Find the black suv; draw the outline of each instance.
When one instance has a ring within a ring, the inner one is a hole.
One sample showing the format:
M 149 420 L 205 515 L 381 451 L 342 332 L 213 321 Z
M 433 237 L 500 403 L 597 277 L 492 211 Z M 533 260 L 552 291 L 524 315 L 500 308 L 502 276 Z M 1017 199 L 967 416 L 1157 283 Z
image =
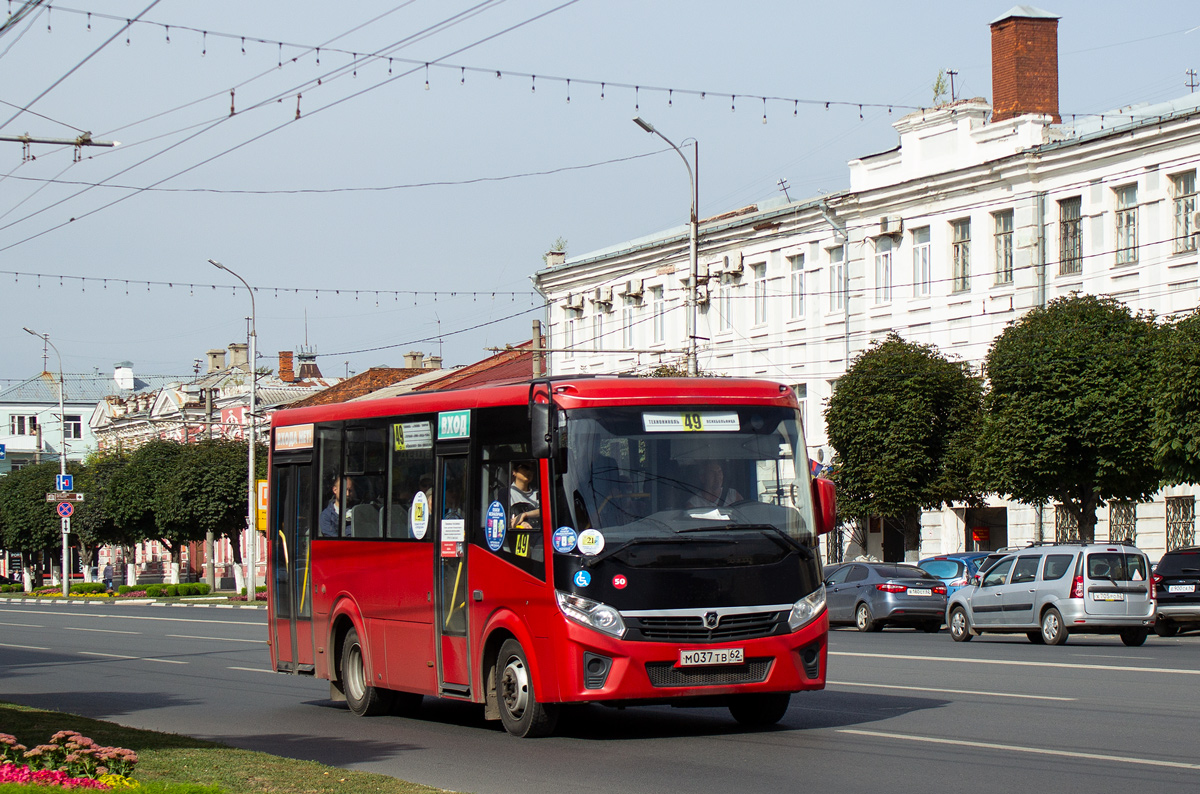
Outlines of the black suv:
M 1200 629 L 1200 547 L 1193 546 L 1168 551 L 1161 559 L 1155 569 L 1153 578 L 1156 586 L 1158 603 L 1155 630 L 1158 635 L 1164 637 L 1174 636 L 1181 631 Z

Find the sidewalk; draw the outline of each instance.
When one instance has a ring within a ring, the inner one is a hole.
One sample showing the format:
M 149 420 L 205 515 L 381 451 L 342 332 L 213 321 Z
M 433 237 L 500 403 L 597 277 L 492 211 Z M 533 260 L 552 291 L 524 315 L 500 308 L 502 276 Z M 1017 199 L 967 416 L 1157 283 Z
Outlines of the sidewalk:
M 224 601 L 224 597 L 205 596 L 192 598 L 186 597 L 170 599 L 136 598 L 94 598 L 52 596 L 48 597 L 0 595 L 0 603 L 19 603 L 91 605 L 122 604 L 148 605 L 155 606 L 200 607 L 230 609 L 265 609 L 267 605 L 265 600 L 252 603 L 210 603 L 215 600 Z

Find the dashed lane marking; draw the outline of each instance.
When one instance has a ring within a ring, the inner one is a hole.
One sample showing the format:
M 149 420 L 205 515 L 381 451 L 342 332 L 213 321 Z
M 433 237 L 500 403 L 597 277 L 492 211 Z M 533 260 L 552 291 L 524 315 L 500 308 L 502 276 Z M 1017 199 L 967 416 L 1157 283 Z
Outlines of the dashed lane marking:
M 180 660 L 172 660 L 149 657 L 143 657 L 95 652 L 79 651 L 80 655 L 108 658 L 127 660 L 133 660 L 162 663 L 171 664 L 188 664 L 188 662 Z
M 1062 702 L 1073 701 L 1077 698 L 1067 697 L 1038 695 L 971 690 L 966 690 L 926 687 L 853 682 L 827 681 L 827 686 L 870 688 L 951 694 L 974 695 L 985 697 L 993 697 L 1040 700 Z
M 1200 669 L 1191 669 L 1079 663 L 981 659 L 910 655 L 882 654 L 859 652 L 829 651 L 828 656 L 855 657 L 895 660 L 905 660 L 1005 666 L 1014 666 L 1079 670 L 1083 669 L 1091 670 L 1118 671 L 1200 676 Z

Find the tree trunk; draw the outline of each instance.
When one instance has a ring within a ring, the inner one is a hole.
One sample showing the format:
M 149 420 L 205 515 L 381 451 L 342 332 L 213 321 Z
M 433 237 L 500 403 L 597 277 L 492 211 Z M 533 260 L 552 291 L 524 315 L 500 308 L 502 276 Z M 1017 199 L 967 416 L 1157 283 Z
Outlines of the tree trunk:
M 84 544 L 81 539 L 79 548 L 80 562 L 83 574 L 83 582 L 93 582 L 92 570 L 93 564 L 97 556 L 95 547 Z
M 240 593 L 244 591 L 246 587 L 241 550 L 241 545 L 237 537 L 230 537 L 229 541 L 233 559 L 233 567 L 235 583 L 235 592 Z
M 137 585 L 136 546 L 122 546 L 126 564 L 125 584 L 131 586 Z
M 903 520 L 904 524 L 904 562 L 914 562 L 920 559 L 921 512 L 919 508 L 913 508 L 904 512 Z

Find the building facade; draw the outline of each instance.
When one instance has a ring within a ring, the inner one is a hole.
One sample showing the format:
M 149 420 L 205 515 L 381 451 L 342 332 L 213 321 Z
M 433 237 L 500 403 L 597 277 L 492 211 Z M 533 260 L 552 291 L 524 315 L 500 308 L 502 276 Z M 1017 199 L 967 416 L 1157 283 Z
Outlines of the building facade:
M 643 372 L 683 362 L 689 314 L 694 313 L 701 373 L 769 378 L 791 385 L 800 400 L 811 458 L 826 464 L 830 459 L 822 412 L 836 382 L 857 355 L 892 331 L 911 341 L 935 345 L 945 354 L 979 368 L 995 336 L 1027 310 L 1073 292 L 1112 296 L 1133 308 L 1166 316 L 1194 310 L 1200 297 L 1197 233 L 1196 175 L 1200 156 L 1200 94 L 1157 105 L 1132 106 L 1094 117 L 1061 120 L 1057 103 L 1057 17 L 1022 5 L 993 21 L 993 102 L 972 98 L 909 114 L 894 123 L 900 143 L 888 151 L 850 161 L 850 190 L 806 201 L 772 200 L 701 222 L 697 283 L 692 285 L 686 227 L 556 263 L 535 274 L 533 281 L 548 301 L 549 369 L 553 374 Z M 1061 509 L 1038 509 L 992 497 L 986 509 L 949 508 L 924 514 L 921 555 L 1068 537 L 1073 530 Z M 1195 488 L 1167 488 L 1146 504 L 1110 504 L 1098 516 L 1097 538 L 1131 538 L 1152 555 L 1195 540 Z M 895 559 L 894 530 L 878 519 L 850 534 L 850 552 Z

